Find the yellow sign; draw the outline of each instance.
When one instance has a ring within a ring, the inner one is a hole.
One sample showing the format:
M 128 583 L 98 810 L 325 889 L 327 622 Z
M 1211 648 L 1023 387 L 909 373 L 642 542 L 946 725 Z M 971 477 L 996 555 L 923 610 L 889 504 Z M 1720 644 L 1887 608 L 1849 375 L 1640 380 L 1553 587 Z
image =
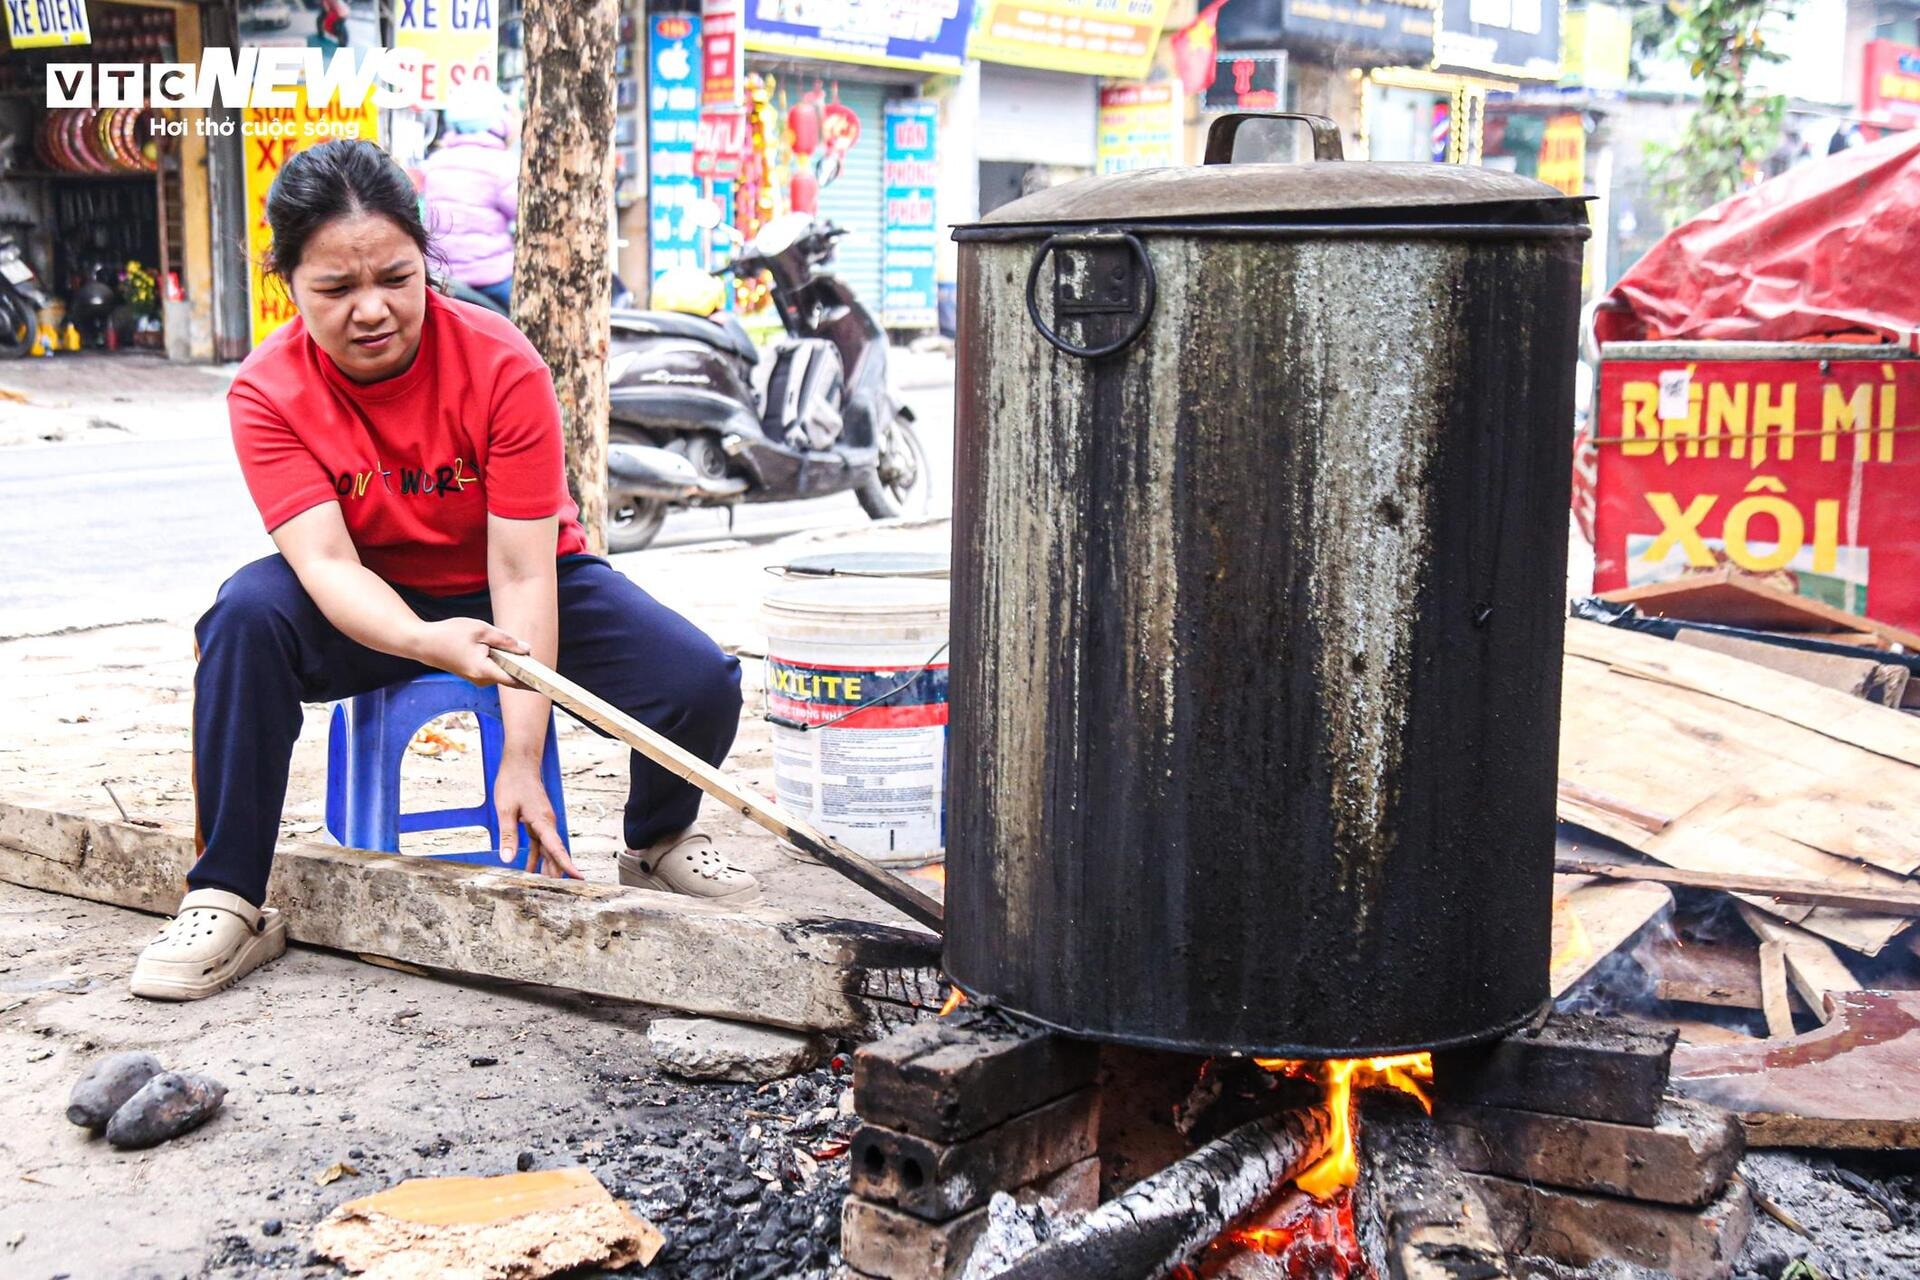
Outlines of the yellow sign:
M 1539 180 L 1569 196 L 1577 197 L 1584 194 L 1585 127 L 1581 115 L 1569 113 L 1552 117 L 1546 124 L 1539 152 L 1537 175 Z
M 1132 80 L 1143 79 L 1148 73 L 1171 0 L 978 0 L 978 17 L 966 51 L 972 58 L 1040 69 Z
M 289 159 L 301 149 L 338 138 L 378 139 L 378 112 L 371 99 L 352 106 L 331 98 L 321 106 L 310 105 L 304 86 L 296 91 L 296 106 L 244 109 L 242 125 L 245 166 L 245 191 L 249 222 L 248 243 L 251 262 L 251 342 L 256 347 L 297 313 L 282 281 L 263 270 L 273 239 L 265 211 L 271 185 Z
M 1632 18 L 1629 10 L 1603 4 L 1590 4 L 1583 9 L 1568 9 L 1563 14 L 1562 59 L 1564 71 L 1560 84 L 1602 91 L 1623 90 L 1628 84 L 1632 35 Z
M 415 83 L 422 107 L 444 107 L 452 90 L 469 80 L 494 81 L 497 52 L 496 12 L 492 0 L 396 0 L 394 49 L 403 51 L 419 79 Z
M 4 0 L 12 49 L 23 49 L 91 44 L 91 36 L 84 0 Z

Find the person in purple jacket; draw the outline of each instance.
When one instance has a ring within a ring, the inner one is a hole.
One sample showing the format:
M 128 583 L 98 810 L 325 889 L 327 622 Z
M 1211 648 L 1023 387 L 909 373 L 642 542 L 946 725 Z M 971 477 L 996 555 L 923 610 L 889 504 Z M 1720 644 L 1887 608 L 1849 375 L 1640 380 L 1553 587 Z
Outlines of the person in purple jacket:
M 419 167 L 424 179 L 423 194 L 432 231 L 449 275 L 507 309 L 510 305 L 514 250 L 513 225 L 517 215 L 518 158 L 509 150 L 507 112 L 501 93 L 489 83 L 469 81 L 454 91 L 444 112 L 447 136 Z

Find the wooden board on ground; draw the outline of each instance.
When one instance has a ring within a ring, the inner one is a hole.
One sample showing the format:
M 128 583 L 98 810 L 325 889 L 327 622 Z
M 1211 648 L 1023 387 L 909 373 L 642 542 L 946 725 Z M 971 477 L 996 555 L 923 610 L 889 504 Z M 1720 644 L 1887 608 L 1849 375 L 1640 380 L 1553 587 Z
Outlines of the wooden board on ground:
M 1732 1110 L 1742 1116 L 1749 1146 L 1800 1146 L 1845 1149 L 1908 1149 L 1920 1144 L 1920 992 L 1853 992 L 1832 996 L 1833 1017 L 1825 1026 L 1799 1037 L 1740 1045 L 1683 1044 L 1673 1055 L 1671 1087 L 1682 1096 Z
M 1803 929 L 1780 921 L 1742 901 L 1736 905 L 1742 918 L 1761 941 L 1764 965 L 1767 946 L 1778 948 L 1785 979 L 1810 1011 L 1823 1023 L 1830 1019 L 1827 996 L 1857 990 L 1860 985 L 1832 947 Z M 1763 997 L 1766 979 L 1763 971 L 1762 981 Z
M 1674 937 L 1653 939 L 1635 950 L 1634 959 L 1653 981 L 1656 1000 L 1756 1011 L 1762 1008 L 1757 954 L 1752 943 L 1687 941 Z
M 1600 832 L 1657 861 L 1685 869 L 1821 881 L 1837 887 L 1911 892 L 1909 874 L 1920 867 L 1920 829 L 1903 820 L 1897 798 L 1920 788 L 1920 722 L 1894 711 L 1726 656 L 1623 630 L 1577 621 L 1568 623 L 1561 730 L 1559 811 L 1562 818 Z M 1904 918 L 1819 905 L 1748 898 L 1756 907 L 1863 954 L 1875 955 L 1911 923 Z
M 1836 633 L 1839 638 L 1862 636 L 1875 638 L 1881 647 L 1899 643 L 1910 652 L 1920 652 L 1920 635 L 1760 582 L 1729 566 L 1708 574 L 1690 574 L 1677 579 L 1615 590 L 1602 595 L 1609 602 L 1634 604 L 1649 616 L 1741 627 L 1753 630 L 1784 632 Z
M 919 930 L 840 919 L 801 918 L 766 907 L 735 911 L 666 894 L 298 842 L 282 842 L 275 859 L 268 900 L 285 912 L 293 941 L 485 977 L 547 985 L 704 1014 L 797 1029 L 861 1033 L 904 1022 L 913 1012 L 896 997 L 911 995 L 938 962 L 938 939 Z M 170 914 L 178 904 L 194 854 L 191 832 L 170 826 L 141 826 L 0 802 L 0 881 L 141 911 Z
M 1711 650 L 1761 665 L 1844 693 L 1891 707 L 1900 707 L 1911 675 L 1908 668 L 1901 664 L 1801 649 L 1746 637 L 1696 629 L 1682 629 L 1674 638 L 1675 643 Z

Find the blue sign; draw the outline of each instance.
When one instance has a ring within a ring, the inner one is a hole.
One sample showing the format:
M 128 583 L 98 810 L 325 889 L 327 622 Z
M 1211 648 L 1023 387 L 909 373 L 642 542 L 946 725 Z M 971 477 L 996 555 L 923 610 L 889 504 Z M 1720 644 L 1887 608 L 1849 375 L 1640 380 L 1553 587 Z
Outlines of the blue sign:
M 884 180 L 885 195 L 882 321 L 889 328 L 934 328 L 937 322 L 936 262 L 938 237 L 936 210 L 938 105 L 930 100 L 890 100 L 884 105 Z
M 963 67 L 975 0 L 747 0 L 746 47 L 753 51 L 908 70 L 960 73 Z
M 699 17 L 695 14 L 652 14 L 648 20 L 648 85 L 650 261 L 654 276 L 677 266 L 703 267 L 703 231 L 691 217 L 692 207 L 702 199 L 700 180 L 692 172 L 699 113 L 700 84 Z

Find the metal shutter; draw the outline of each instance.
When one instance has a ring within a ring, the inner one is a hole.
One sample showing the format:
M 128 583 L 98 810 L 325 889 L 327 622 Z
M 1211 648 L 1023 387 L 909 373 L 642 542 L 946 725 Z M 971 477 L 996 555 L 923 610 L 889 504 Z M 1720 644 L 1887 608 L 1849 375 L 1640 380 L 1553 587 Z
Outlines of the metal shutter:
M 852 288 L 858 298 L 877 314 L 882 297 L 883 166 L 884 138 L 883 104 L 888 94 L 887 86 L 839 80 L 838 99 L 855 112 L 860 122 L 859 139 L 844 158 L 840 177 L 820 190 L 819 207 L 822 215 L 853 233 L 839 245 L 830 268 Z

